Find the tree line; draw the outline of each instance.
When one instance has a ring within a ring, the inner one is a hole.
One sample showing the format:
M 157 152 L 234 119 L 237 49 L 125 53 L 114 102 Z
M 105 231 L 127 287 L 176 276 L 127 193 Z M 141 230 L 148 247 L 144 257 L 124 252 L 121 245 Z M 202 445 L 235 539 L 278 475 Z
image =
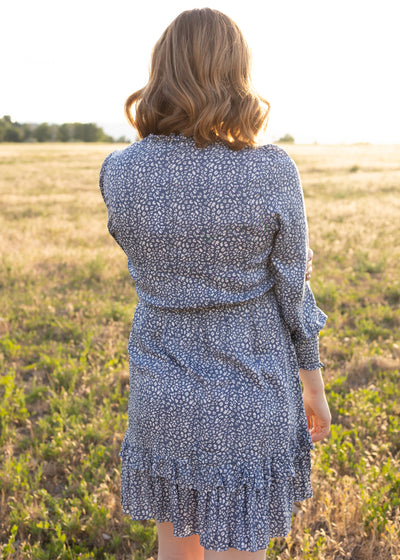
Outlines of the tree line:
M 8 114 L 0 118 L 0 142 L 72 142 L 76 141 L 87 142 L 106 142 L 131 143 L 124 135 L 116 139 L 111 136 L 106 134 L 103 129 L 94 123 L 83 123 L 77 122 L 73 123 L 53 124 L 49 124 L 46 122 L 38 124 L 13 122 Z M 294 143 L 294 137 L 287 133 L 282 137 L 274 141 L 278 143 Z
M 8 114 L 0 118 L 0 142 L 71 142 L 75 141 L 92 142 L 130 142 L 125 136 L 115 139 L 111 136 L 106 134 L 103 129 L 94 123 L 83 123 L 77 122 L 73 123 L 53 124 L 49 124 L 46 122 L 38 124 L 13 122 Z

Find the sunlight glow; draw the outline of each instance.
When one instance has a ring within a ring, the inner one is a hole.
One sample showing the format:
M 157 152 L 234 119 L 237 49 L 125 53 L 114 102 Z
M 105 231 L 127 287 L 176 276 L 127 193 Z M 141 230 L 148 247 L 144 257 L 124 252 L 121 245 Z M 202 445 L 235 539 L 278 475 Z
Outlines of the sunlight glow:
M 368 0 L 339 0 L 332 2 L 319 0 L 255 1 L 244 2 L 221 0 L 205 4 L 231 16 L 241 28 L 253 54 L 253 79 L 255 87 L 272 104 L 266 138 L 271 142 L 289 132 L 297 142 L 342 143 L 351 142 L 400 143 L 400 127 L 398 63 L 400 42 L 398 30 L 399 4 L 394 0 L 382 0 L 379 4 Z M 3 8 L 3 22 L 18 22 L 17 25 L 4 25 L 0 39 L 1 53 L 8 53 L 3 58 L 4 84 L 0 91 L 0 112 L 22 122 L 95 122 L 133 138 L 134 130 L 127 124 L 123 112 L 123 103 L 128 95 L 146 83 L 151 49 L 167 25 L 183 10 L 204 7 L 203 3 L 176 1 L 158 4 L 119 0 L 112 3 L 72 0 L 67 3 L 23 0 L 19 2 L 8 2 Z

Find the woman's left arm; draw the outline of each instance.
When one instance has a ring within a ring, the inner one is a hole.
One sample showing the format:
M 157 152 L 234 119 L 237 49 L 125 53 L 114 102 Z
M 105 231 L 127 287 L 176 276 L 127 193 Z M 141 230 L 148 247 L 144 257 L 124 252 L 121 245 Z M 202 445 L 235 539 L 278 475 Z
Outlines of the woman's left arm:
M 308 228 L 302 186 L 296 164 L 282 148 L 274 152 L 274 160 L 271 164 L 271 181 L 274 185 L 279 210 L 277 216 L 278 225 L 269 262 L 275 281 L 274 289 L 277 300 L 280 306 L 282 316 L 289 329 L 299 363 L 299 368 L 310 370 L 316 369 L 323 366 L 319 359 L 319 332 L 326 322 L 327 317 L 325 313 L 317 307 L 314 296 L 306 276 L 308 253 Z

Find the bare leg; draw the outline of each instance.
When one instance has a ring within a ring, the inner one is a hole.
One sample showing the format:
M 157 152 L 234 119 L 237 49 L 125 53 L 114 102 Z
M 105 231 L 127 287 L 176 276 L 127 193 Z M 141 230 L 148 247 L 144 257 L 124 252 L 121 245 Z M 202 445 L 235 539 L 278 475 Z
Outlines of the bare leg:
M 193 535 L 181 538 L 173 536 L 173 524 L 169 522 L 160 523 L 156 521 L 158 534 L 158 560 L 265 560 L 266 554 L 266 549 L 259 550 L 255 552 L 241 551 L 230 547 L 227 551 L 218 552 L 205 549 L 200 545 L 199 539 L 199 535 Z
M 266 554 L 266 549 L 261 549 L 255 552 L 241 551 L 230 547 L 227 551 L 218 552 L 210 550 L 205 550 L 204 560 L 265 560 Z
M 199 539 L 199 535 L 193 535 L 186 537 L 173 537 L 173 524 L 170 522 L 164 522 L 162 523 L 156 522 L 158 534 L 158 560 L 204 560 L 204 549 L 200 544 Z

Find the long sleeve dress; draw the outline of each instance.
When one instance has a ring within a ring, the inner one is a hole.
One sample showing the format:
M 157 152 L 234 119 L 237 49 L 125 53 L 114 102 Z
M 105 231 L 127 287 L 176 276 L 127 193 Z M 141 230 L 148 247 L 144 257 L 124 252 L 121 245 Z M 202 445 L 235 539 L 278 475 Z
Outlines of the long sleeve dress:
M 231 547 L 252 552 L 267 547 L 271 538 L 289 534 L 294 502 L 313 497 L 310 479 L 312 442 L 303 405 L 299 368 L 311 370 L 321 367 L 318 344 L 319 334 L 328 316 L 317 307 L 309 282 L 305 282 L 308 232 L 302 187 L 296 165 L 284 149 L 271 144 L 234 151 L 219 141 L 204 148 L 197 148 L 193 138 L 181 134 L 151 135 L 106 157 L 100 171 L 100 189 L 108 211 L 108 230 L 127 256 L 127 264 L 139 299 L 133 318 L 128 345 L 129 363 L 128 425 L 121 447 L 121 506 L 134 520 L 153 519 L 173 522 L 175 537 L 200 534 L 200 544 L 210 550 L 223 551 Z

